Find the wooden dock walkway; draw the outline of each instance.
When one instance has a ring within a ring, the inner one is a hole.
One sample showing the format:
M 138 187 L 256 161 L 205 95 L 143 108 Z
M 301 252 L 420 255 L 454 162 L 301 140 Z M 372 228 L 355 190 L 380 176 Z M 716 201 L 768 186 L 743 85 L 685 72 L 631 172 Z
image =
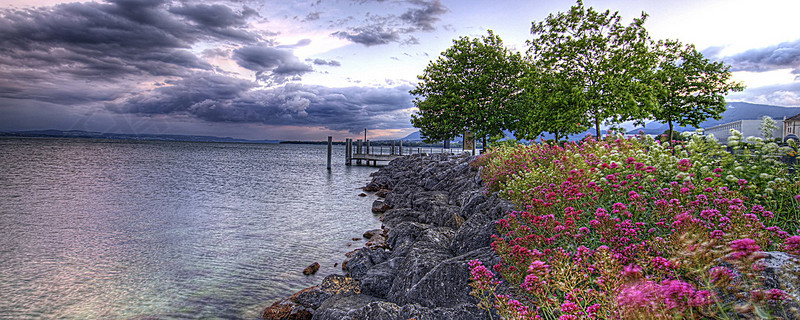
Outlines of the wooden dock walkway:
M 397 142 L 392 141 L 391 145 L 387 145 L 371 146 L 370 140 L 364 141 L 360 140 L 346 139 L 345 144 L 346 145 L 345 152 L 345 165 L 352 165 L 354 160 L 356 165 L 367 165 L 378 166 L 378 162 L 388 162 L 407 155 L 423 153 L 452 153 L 453 149 L 448 149 L 432 147 L 403 147 L 402 140 Z

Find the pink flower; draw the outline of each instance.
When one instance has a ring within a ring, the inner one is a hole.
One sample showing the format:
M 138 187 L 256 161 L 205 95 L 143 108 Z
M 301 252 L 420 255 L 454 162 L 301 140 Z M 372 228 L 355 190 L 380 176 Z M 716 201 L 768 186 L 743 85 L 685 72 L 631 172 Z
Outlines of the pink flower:
M 733 251 L 729 257 L 732 260 L 740 260 L 750 256 L 761 249 L 756 243 L 753 239 L 747 238 L 739 239 L 732 241 L 729 243 Z
M 769 300 L 779 301 L 788 299 L 789 297 L 787 293 L 779 289 L 772 289 L 767 292 L 767 294 L 766 298 Z
M 588 307 L 587 306 L 586 312 L 591 316 L 595 314 L 601 309 L 601 305 L 597 303 L 596 303 L 592 305 Z
M 484 266 L 483 266 L 481 261 L 477 260 L 472 260 L 468 263 L 470 267 L 472 279 L 480 289 L 488 289 L 489 286 L 495 285 L 499 283 L 499 281 L 494 280 L 494 274 Z
M 633 280 L 641 278 L 642 274 L 642 268 L 634 264 L 626 265 L 623 269 L 622 276 L 625 278 Z
M 678 280 L 667 280 L 662 283 L 661 291 L 663 292 L 665 298 L 665 302 L 670 309 L 674 308 L 683 309 L 683 307 L 691 301 L 695 293 L 695 289 L 691 284 Z
M 796 255 L 800 254 L 800 236 L 791 236 L 784 241 L 783 248 L 786 252 L 792 254 Z
M 705 290 L 700 290 L 695 292 L 692 298 L 691 305 L 695 307 L 700 307 L 712 304 L 715 300 L 714 295 L 711 291 Z
M 672 269 L 675 265 L 670 261 L 665 258 L 658 256 L 655 257 L 651 259 L 651 263 L 655 268 L 662 269 Z
M 561 306 L 561 312 L 565 314 L 569 314 L 577 311 L 581 309 L 574 303 L 570 301 L 565 301 Z

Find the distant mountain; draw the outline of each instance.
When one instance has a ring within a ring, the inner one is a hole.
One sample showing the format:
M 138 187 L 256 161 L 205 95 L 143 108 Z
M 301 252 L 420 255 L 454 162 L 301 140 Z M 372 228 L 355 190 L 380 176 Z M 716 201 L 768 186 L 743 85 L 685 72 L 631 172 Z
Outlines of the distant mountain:
M 403 141 L 415 142 L 419 142 L 423 141 L 423 139 L 419 131 L 416 131 L 412 133 L 403 138 L 399 139 Z M 451 143 L 459 143 L 461 142 L 461 138 L 459 136 L 458 139 L 452 140 Z
M 279 143 L 281 140 L 253 140 L 241 139 L 226 137 L 183 135 L 134 134 L 105 133 L 76 130 L 65 131 L 59 130 L 34 130 L 30 131 L 22 131 L 0 132 L 0 137 L 4 136 L 9 137 L 41 137 L 64 138 L 80 138 L 103 139 L 132 140 L 163 141 L 209 142 L 223 142 L 246 143 Z
M 786 107 L 747 103 L 743 102 L 730 102 L 726 111 L 722 113 L 722 119 L 718 120 L 710 119 L 705 121 L 700 124 L 700 128 L 709 128 L 718 125 L 741 120 L 757 120 L 766 115 L 771 117 L 777 121 L 782 120 L 784 116 L 788 118 L 800 113 L 800 107 Z M 636 134 L 641 130 L 648 134 L 660 134 L 668 130 L 668 124 L 653 121 L 648 123 L 643 128 L 636 128 L 627 132 L 631 134 Z M 697 128 L 691 127 L 680 127 L 676 125 L 674 129 L 677 131 L 693 131 Z
M 405 137 L 400 139 L 400 140 L 409 141 L 419 141 L 423 140 L 419 131 L 416 131 L 412 133 Z

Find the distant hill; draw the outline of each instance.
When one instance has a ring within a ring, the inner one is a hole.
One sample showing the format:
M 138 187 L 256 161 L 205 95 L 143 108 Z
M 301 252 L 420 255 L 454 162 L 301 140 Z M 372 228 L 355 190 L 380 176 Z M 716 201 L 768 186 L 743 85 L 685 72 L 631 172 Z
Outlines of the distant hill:
M 423 140 L 419 131 L 416 131 L 412 133 L 403 138 L 400 139 L 400 140 L 412 142 L 420 142 Z M 458 143 L 462 142 L 460 137 L 456 140 L 452 140 L 451 143 Z
M 421 135 L 419 131 L 416 131 L 412 133 L 405 137 L 400 139 L 400 140 L 409 141 L 421 141 L 422 139 Z
M 33 130 L 31 131 L 22 131 L 0 132 L 0 137 L 41 137 L 64 138 L 79 138 L 102 139 L 133 140 L 160 141 L 175 141 L 198 142 L 223 142 L 246 143 L 279 143 L 281 140 L 254 140 L 240 139 L 228 137 L 205 136 L 185 135 L 170 135 L 148 134 L 130 134 L 108 133 L 92 132 L 77 130 L 61 131 L 63 130 Z
M 788 118 L 800 113 L 800 107 L 786 107 L 747 103 L 743 102 L 730 102 L 727 109 L 722 115 L 722 119 L 718 120 L 710 119 L 701 123 L 699 127 L 708 128 L 718 125 L 741 120 L 754 120 L 761 119 L 764 115 L 769 116 L 776 120 L 782 120 L 784 116 Z M 660 134 L 669 129 L 667 124 L 653 121 L 648 123 L 643 128 L 636 128 L 627 132 L 633 134 L 637 133 L 641 130 L 648 134 Z M 697 128 L 691 127 L 680 127 L 676 125 L 675 131 L 693 131 Z
M 727 109 L 722 115 L 722 119 L 718 120 L 711 119 L 701 123 L 701 128 L 707 128 L 726 123 L 742 120 L 747 120 L 760 119 L 765 115 L 769 116 L 776 120 L 782 120 L 784 116 L 788 118 L 800 113 L 800 107 L 786 107 L 738 102 L 730 102 Z M 655 135 L 660 134 L 668 129 L 668 124 L 653 121 L 648 123 L 643 127 L 628 131 L 629 134 L 637 134 L 641 129 L 644 133 Z M 591 128 L 586 131 L 581 133 L 569 136 L 567 140 L 574 141 L 582 139 L 588 134 L 595 135 L 595 129 Z M 419 131 L 417 131 L 401 139 L 403 140 L 414 141 L 422 141 Z M 683 131 L 693 131 L 697 128 L 691 127 L 681 127 L 676 125 L 675 130 L 680 132 Z M 554 139 L 554 135 L 550 134 L 544 134 L 543 139 Z M 602 135 L 608 132 L 601 129 Z M 505 135 L 511 136 L 509 132 Z

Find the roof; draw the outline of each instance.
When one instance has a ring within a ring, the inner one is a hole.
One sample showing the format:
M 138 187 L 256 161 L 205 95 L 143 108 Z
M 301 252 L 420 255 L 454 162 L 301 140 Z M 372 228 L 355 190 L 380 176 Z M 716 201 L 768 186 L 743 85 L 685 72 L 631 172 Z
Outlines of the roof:
M 798 115 L 795 115 L 791 117 L 786 119 L 785 121 L 800 121 L 800 114 L 796 114 Z

